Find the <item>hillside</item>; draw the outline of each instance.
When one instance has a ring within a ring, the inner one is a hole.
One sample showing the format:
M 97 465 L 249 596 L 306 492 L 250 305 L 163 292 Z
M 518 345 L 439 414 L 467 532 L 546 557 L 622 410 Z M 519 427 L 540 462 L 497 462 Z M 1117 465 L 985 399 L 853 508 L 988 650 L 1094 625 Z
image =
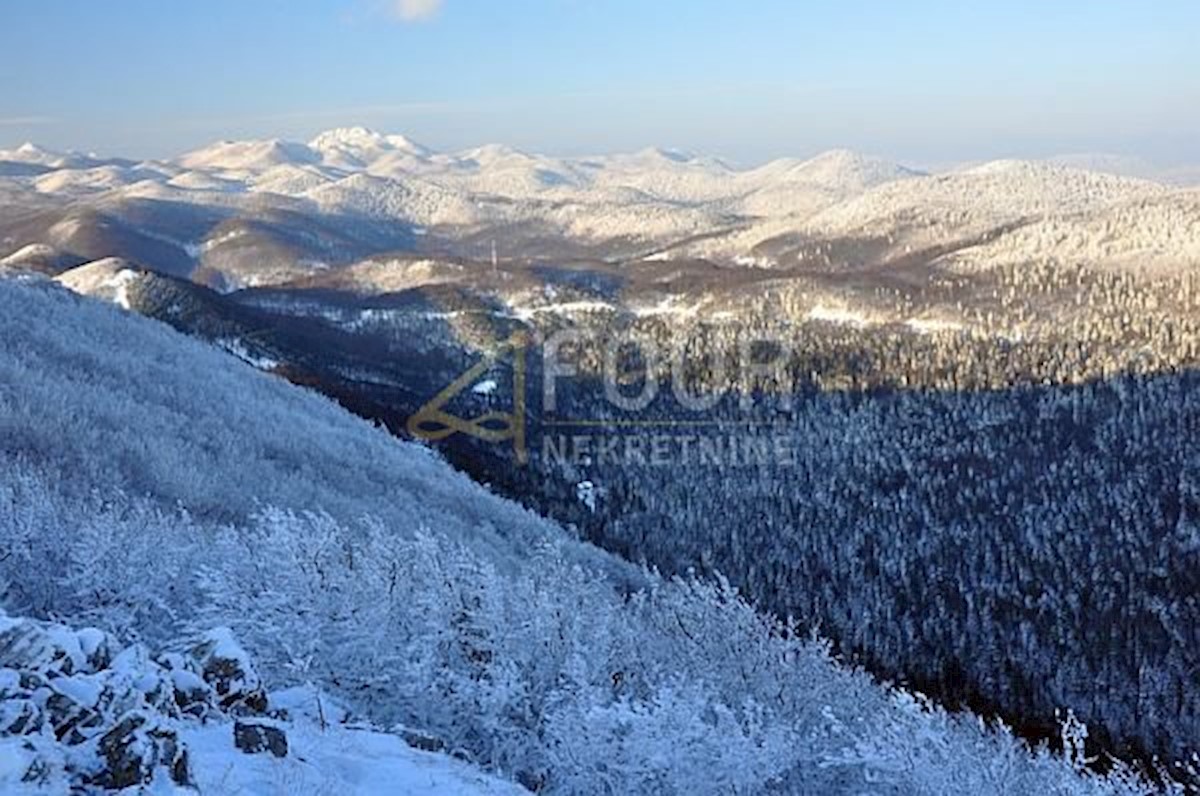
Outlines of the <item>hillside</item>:
M 0 598 L 8 612 L 98 629 L 116 641 L 169 649 L 226 625 L 243 641 L 268 692 L 313 683 L 378 729 L 403 725 L 484 768 L 547 793 L 1142 793 L 1145 789 L 1126 779 L 1081 774 L 1081 762 L 1029 751 L 1001 729 L 987 729 L 970 716 L 956 718 L 911 696 L 882 689 L 861 673 L 838 665 L 799 627 L 786 632 L 745 605 L 727 586 L 664 580 L 628 567 L 472 483 L 425 449 L 399 442 L 327 402 L 158 325 L 36 279 L 0 279 L 0 551 Z M 193 767 L 205 765 L 203 733 L 180 716 L 169 726 L 194 747 Z M 43 675 L 69 699 L 84 699 L 74 674 L 59 667 Z M 21 748 L 53 752 L 71 739 L 40 735 Z M 315 751 L 337 743 L 337 729 L 326 741 L 298 730 Z M 383 760 L 400 753 L 383 739 L 376 748 Z M 1068 748 L 1079 750 L 1080 729 L 1070 727 Z M 80 749 L 98 731 L 81 724 Z M 0 687 L 0 707 L 17 697 Z

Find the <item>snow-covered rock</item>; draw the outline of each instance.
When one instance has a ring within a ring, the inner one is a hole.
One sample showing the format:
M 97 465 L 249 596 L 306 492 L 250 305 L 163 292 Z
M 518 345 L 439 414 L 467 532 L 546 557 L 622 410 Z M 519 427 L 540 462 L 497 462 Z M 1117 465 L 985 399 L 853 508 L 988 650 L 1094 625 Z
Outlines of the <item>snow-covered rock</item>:
M 249 655 L 236 640 L 229 628 L 220 627 L 208 631 L 200 641 L 191 648 L 190 653 L 197 665 L 205 683 L 212 687 L 222 709 L 235 713 L 263 713 L 267 708 L 267 697 L 260 677 L 256 671 Z
M 259 709 L 246 716 L 249 705 L 244 699 L 230 709 L 229 694 L 257 680 L 252 661 L 227 629 L 216 628 L 191 645 L 192 654 L 163 653 L 156 656 L 136 645 L 114 654 L 115 641 L 99 631 L 0 616 L 0 793 L 52 795 L 145 788 L 154 793 L 258 793 L 270 788 L 305 794 L 336 786 L 340 792 L 374 796 L 393 793 L 516 794 L 519 787 L 484 775 L 461 762 L 413 748 L 401 735 L 384 733 L 361 724 L 347 725 L 334 700 L 324 697 L 331 710 L 312 715 L 299 707 L 305 696 L 319 700 L 323 696 L 308 689 L 283 694 L 271 704 L 294 704 L 291 710 L 266 715 L 266 694 Z

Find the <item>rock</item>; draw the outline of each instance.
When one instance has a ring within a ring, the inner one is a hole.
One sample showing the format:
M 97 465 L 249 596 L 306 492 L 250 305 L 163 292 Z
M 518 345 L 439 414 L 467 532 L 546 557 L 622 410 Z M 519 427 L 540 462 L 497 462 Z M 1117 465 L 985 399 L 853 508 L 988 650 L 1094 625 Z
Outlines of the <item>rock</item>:
M 171 675 L 171 681 L 173 686 L 175 702 L 183 714 L 199 718 L 207 716 L 212 710 L 212 690 L 205 681 L 193 673 L 183 670 L 172 670 Z
M 70 745 L 75 745 L 85 741 L 87 737 L 86 730 L 98 727 L 103 721 L 103 716 L 90 705 L 82 704 L 73 697 L 63 693 L 52 693 L 45 702 L 45 713 L 56 738 Z
M 181 719 L 207 720 L 220 712 L 217 706 L 216 689 L 240 712 L 266 702 L 259 680 L 243 651 L 229 638 L 212 637 L 202 664 L 188 655 L 167 655 L 157 662 L 144 647 L 135 644 L 114 655 L 111 639 L 96 629 L 75 630 L 49 623 L 0 617 L 0 757 L 20 755 L 28 759 L 27 774 L 39 782 L 65 776 L 79 788 L 113 790 L 145 786 L 164 773 L 179 786 L 192 786 L 189 757 L 172 723 Z M 279 738 L 266 737 L 267 749 L 273 751 L 280 746 Z
M 158 657 L 157 663 L 164 668 L 166 678 L 172 687 L 173 701 L 181 715 L 204 719 L 217 712 L 214 689 L 205 681 L 195 660 L 181 655 L 168 653 Z
M 248 754 L 259 754 L 263 752 L 269 752 L 276 757 L 281 758 L 288 754 L 288 744 L 285 732 L 277 727 L 260 723 L 236 721 L 233 729 L 235 746 L 240 750 Z
M 406 729 L 400 732 L 400 736 L 408 746 L 423 751 L 437 753 L 445 751 L 446 745 L 443 740 L 433 735 Z
M 33 757 L 22 777 L 22 782 L 31 785 L 44 785 L 48 783 L 52 774 L 52 767 L 47 761 L 39 757 Z
M 170 773 L 171 779 L 177 784 L 183 786 L 190 786 L 194 784 L 191 775 L 189 757 L 186 748 L 179 742 L 177 734 L 171 730 L 154 729 L 147 734 L 158 747 L 157 764 L 167 769 Z
M 525 770 L 516 772 L 515 779 L 520 786 L 533 793 L 539 793 L 545 788 L 546 782 L 546 775 L 543 773 L 536 773 Z
M 0 700 L 10 699 L 23 693 L 20 673 L 12 669 L 0 668 Z
M 216 628 L 205 635 L 201 642 L 194 646 L 191 652 L 193 658 L 199 666 L 202 678 L 215 692 L 221 708 L 234 713 L 243 715 L 264 713 L 268 706 L 268 699 L 260 678 L 253 666 L 249 655 L 236 640 L 229 628 Z
M 85 657 L 89 670 L 93 672 L 101 671 L 110 665 L 113 655 L 113 646 L 109 637 L 100 630 L 93 628 L 86 628 L 76 632 L 76 638 Z
M 104 735 L 99 742 L 98 749 L 105 767 L 93 780 L 94 784 L 117 790 L 142 784 L 149 781 L 153 771 L 153 765 L 146 759 L 140 744 L 139 731 L 145 723 L 145 717 L 133 715 L 124 719 L 115 727 Z
M 112 659 L 110 671 L 112 692 L 108 696 L 108 712 L 119 716 L 136 709 L 172 716 L 177 714 L 174 691 L 171 687 L 167 670 L 154 661 L 149 651 L 141 645 L 135 644 L 122 651 Z
M 117 725 L 102 736 L 97 747 L 102 763 L 101 771 L 90 779 L 93 784 L 105 788 L 117 790 L 149 783 L 156 769 L 161 767 L 169 771 L 173 781 L 183 786 L 192 784 L 187 753 L 173 730 L 156 726 L 144 715 L 133 713 L 123 718 Z
M 25 699 L 6 699 L 0 703 L 0 736 L 7 736 L 28 735 L 40 733 L 43 725 L 44 717 L 40 710 L 30 701 Z
M 0 667 L 47 676 L 69 676 L 76 673 L 93 671 L 92 659 L 103 660 L 102 648 L 107 647 L 102 633 L 98 639 L 94 632 L 89 631 L 82 636 L 64 626 L 30 620 L 0 617 Z

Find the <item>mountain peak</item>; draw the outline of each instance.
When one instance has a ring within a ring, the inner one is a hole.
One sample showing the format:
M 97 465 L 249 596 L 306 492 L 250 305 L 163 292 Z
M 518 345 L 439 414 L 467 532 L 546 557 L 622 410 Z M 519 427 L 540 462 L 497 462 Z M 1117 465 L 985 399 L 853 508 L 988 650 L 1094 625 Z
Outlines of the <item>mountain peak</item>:
M 181 156 L 177 162 L 187 168 L 203 168 L 233 170 L 260 170 L 281 165 L 311 164 L 319 160 L 318 155 L 305 145 L 280 139 L 264 139 L 266 140 L 222 141 Z
M 320 133 L 308 143 L 312 149 L 328 154 L 333 153 L 349 156 L 376 155 L 388 152 L 399 151 L 423 157 L 431 152 L 428 148 L 402 135 L 392 134 L 384 134 L 362 126 L 353 126 L 333 129 Z
M 63 155 L 40 146 L 32 142 L 25 142 L 16 149 L 4 153 L 7 159 L 36 164 L 50 165 L 62 159 Z
M 353 126 L 349 127 L 335 128 L 320 133 L 308 143 L 313 149 L 322 149 L 339 146 L 353 146 L 357 147 L 372 146 L 385 146 L 387 141 L 385 136 L 371 129 L 361 126 Z

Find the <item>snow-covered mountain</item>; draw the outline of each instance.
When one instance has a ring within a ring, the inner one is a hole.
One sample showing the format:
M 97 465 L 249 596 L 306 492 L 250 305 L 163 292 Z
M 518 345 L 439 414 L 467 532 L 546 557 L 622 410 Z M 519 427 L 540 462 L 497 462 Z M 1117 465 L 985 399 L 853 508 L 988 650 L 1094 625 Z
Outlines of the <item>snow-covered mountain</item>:
M 1054 161 L 999 161 L 930 176 L 888 161 L 838 149 L 809 159 L 786 158 L 749 169 L 737 169 L 718 159 L 661 149 L 591 157 L 550 157 L 495 144 L 442 154 L 405 137 L 346 127 L 320 134 L 306 144 L 276 140 L 221 142 L 164 162 L 138 162 L 50 152 L 31 145 L 0 154 L 0 205 L 11 209 L 0 217 L 0 259 L 30 245 L 51 245 L 78 262 L 114 255 L 226 288 L 265 284 L 402 248 L 487 260 L 493 243 L 504 257 L 588 258 L 620 263 L 651 255 L 667 259 L 704 258 L 726 266 L 749 262 L 772 268 L 879 266 L 926 251 L 934 258 L 953 252 L 952 267 L 977 270 L 1020 261 L 1078 262 L 1102 268 L 1192 268 L 1200 245 L 1191 190 L 1128 175 L 1145 171 L 1110 159 L 1078 158 Z M 215 255 L 223 219 L 278 228 L 279 214 L 288 213 L 287 264 L 273 256 L 260 268 L 252 256 Z M 138 220 L 148 202 L 199 220 L 169 234 L 175 252 L 145 243 L 163 230 L 149 230 Z M 1081 230 L 1101 229 L 1105 243 L 1080 243 Z M 1137 218 L 1125 210 L 1146 203 L 1151 218 Z M 66 244 L 62 230 L 66 221 L 75 226 Z
M 320 154 L 326 164 L 348 170 L 361 169 L 387 160 L 406 159 L 411 162 L 427 159 L 431 152 L 423 146 L 401 135 L 385 135 L 359 127 L 330 130 L 317 136 L 307 145 L 310 149 Z
M 953 716 L 841 666 L 796 627 L 783 632 L 724 586 L 661 580 L 572 539 L 566 532 L 475 485 L 424 448 L 402 443 L 328 402 L 158 324 L 66 291 L 41 278 L 0 278 L 0 551 L 0 604 L 33 620 L 0 619 L 0 786 L 8 792 L 57 793 L 68 783 L 150 784 L 161 793 L 184 781 L 216 794 L 224 787 L 336 782 L 356 793 L 391 792 L 409 777 L 432 778 L 467 793 L 503 791 L 478 768 L 545 793 L 823 793 L 1134 794 L 1146 789 L 1123 773 L 1101 778 L 1084 772 L 1079 727 L 1068 723 L 1069 761 L 1032 751 L 1001 730 Z M 476 768 L 413 753 L 406 746 L 453 752 Z M 122 263 L 92 265 L 100 283 L 125 278 Z
M 320 154 L 303 145 L 274 139 L 261 141 L 223 141 L 184 155 L 177 159 L 178 165 L 191 170 L 205 170 L 258 172 L 282 165 L 300 165 L 316 163 L 321 160 Z
M 1157 181 L 1165 184 L 1186 187 L 1200 186 L 1200 166 L 1163 166 L 1139 157 L 1104 153 L 1074 153 L 1055 156 L 1048 159 L 1048 162 L 1073 168 Z
M 84 154 L 76 152 L 60 152 L 48 149 L 31 142 L 27 142 L 16 148 L 9 150 L 0 150 L 0 163 L 11 164 L 23 164 L 52 170 L 71 169 L 85 169 L 112 164 L 130 164 L 130 161 L 113 158 L 103 158 L 93 154 Z

